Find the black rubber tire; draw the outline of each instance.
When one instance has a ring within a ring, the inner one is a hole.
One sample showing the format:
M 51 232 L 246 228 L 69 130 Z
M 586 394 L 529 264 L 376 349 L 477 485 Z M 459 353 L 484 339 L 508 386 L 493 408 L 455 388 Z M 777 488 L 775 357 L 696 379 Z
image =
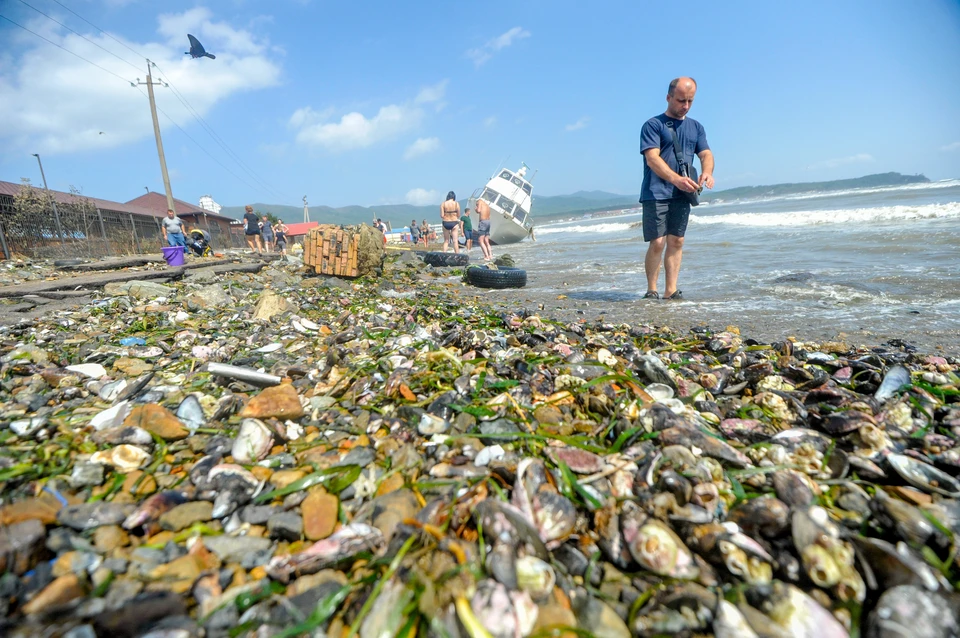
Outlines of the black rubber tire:
M 514 288 L 523 288 L 527 282 L 526 271 L 518 268 L 502 267 L 496 270 L 484 267 L 471 267 L 466 270 L 466 281 L 470 284 L 478 287 L 495 289 Z
M 457 267 L 469 265 L 469 256 L 465 253 L 447 253 L 435 251 L 424 252 L 420 255 L 425 263 L 432 266 L 449 267 Z

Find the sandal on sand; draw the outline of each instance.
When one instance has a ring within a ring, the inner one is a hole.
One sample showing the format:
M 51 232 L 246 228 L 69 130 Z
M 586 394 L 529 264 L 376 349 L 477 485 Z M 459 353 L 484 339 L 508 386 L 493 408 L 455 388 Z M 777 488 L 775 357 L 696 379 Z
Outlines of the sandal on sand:
M 647 291 L 645 295 L 644 294 L 643 299 L 660 299 L 660 294 L 656 291 Z
M 666 297 L 664 297 L 664 299 L 671 300 L 683 300 L 682 293 L 679 289 L 672 294 Z

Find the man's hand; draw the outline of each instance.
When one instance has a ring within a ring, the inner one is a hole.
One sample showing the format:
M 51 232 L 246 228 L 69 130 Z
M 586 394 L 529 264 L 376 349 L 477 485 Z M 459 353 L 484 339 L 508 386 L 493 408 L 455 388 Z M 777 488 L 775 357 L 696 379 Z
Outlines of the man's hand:
M 678 176 L 672 184 L 682 191 L 687 192 L 696 192 L 700 187 L 698 183 L 687 177 Z
M 699 183 L 700 187 L 704 187 L 712 189 L 714 185 L 714 179 L 711 173 L 704 173 L 699 176 Z

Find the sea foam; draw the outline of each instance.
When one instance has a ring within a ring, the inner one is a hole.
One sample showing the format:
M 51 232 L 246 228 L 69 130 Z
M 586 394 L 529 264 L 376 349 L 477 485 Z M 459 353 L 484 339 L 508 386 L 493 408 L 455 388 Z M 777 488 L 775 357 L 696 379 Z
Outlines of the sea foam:
M 936 219 L 960 218 L 960 203 L 952 202 L 944 204 L 931 204 L 915 206 L 904 205 L 866 208 L 762 213 L 733 213 L 718 215 L 691 215 L 689 223 L 702 225 L 719 224 L 758 227 L 793 227 L 832 224 L 895 222 Z

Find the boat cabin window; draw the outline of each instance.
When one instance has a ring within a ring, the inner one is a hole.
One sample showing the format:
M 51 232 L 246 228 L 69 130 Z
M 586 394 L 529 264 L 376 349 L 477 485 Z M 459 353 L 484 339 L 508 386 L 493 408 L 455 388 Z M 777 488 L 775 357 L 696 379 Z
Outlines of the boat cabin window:
M 488 188 L 485 188 L 480 198 L 486 201 L 490 204 L 494 204 L 499 194 L 495 191 Z
M 517 204 L 505 196 L 501 196 L 497 204 L 504 212 L 508 214 L 512 214 Z
M 500 174 L 500 178 L 510 181 L 513 176 L 509 171 L 505 170 Z
M 523 190 L 529 195 L 530 195 L 532 191 L 532 187 L 529 183 L 524 183 L 522 186 Z
M 522 208 L 518 206 L 515 211 L 513 215 L 516 220 L 522 225 L 525 221 L 526 217 L 526 213 Z

